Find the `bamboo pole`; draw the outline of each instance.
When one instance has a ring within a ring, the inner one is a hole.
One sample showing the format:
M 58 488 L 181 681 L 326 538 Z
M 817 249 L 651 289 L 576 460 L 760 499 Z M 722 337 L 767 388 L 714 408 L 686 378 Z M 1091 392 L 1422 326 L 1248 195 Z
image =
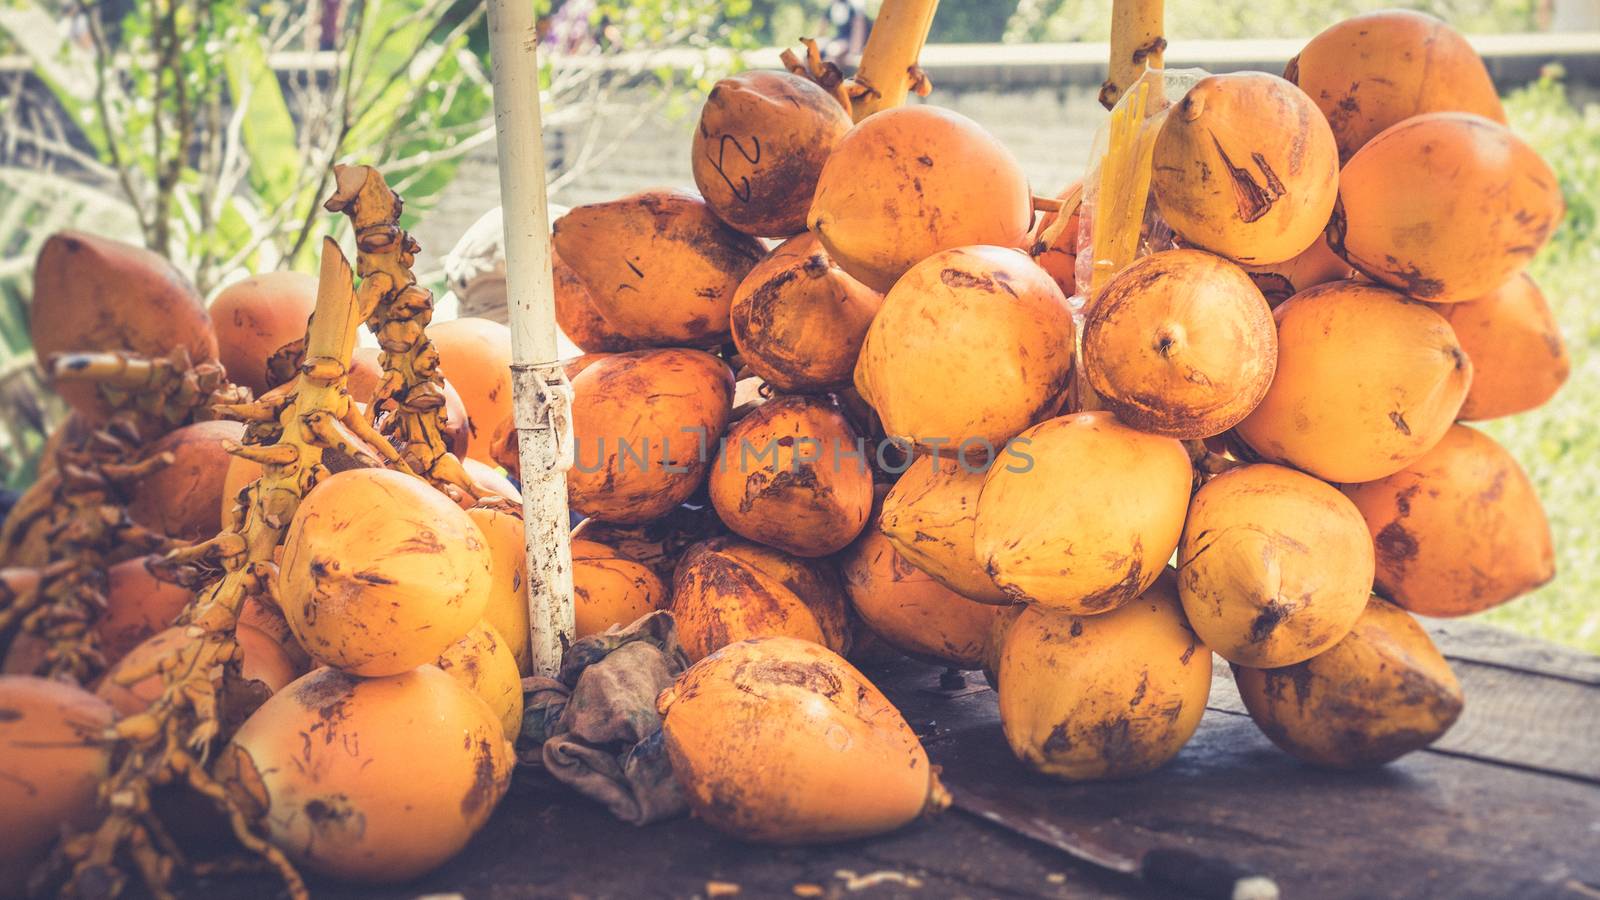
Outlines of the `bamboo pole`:
M 858 70 L 852 80 L 852 115 L 856 122 L 875 112 L 901 105 L 914 87 L 925 94 L 925 80 L 918 66 L 918 58 L 929 33 L 938 0 L 884 0 L 879 14 L 870 31 Z
M 514 382 L 514 423 L 517 430 L 522 487 L 532 663 L 535 674 L 555 676 L 574 631 L 573 592 L 565 470 L 571 466 L 570 386 L 557 359 L 549 217 L 541 120 L 534 4 L 528 0 L 490 0 L 488 6 L 498 157 Z
M 1127 90 L 1147 69 L 1161 69 L 1164 64 L 1164 51 L 1167 45 L 1164 35 L 1164 0 L 1113 0 L 1108 76 L 1099 94 L 1100 103 L 1110 110 Z M 1150 105 L 1156 107 L 1162 104 L 1158 94 Z

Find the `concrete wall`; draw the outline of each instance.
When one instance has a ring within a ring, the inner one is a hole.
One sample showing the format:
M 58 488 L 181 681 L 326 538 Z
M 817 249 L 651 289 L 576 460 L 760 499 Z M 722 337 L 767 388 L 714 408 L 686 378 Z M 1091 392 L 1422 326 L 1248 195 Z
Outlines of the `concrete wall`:
M 940 105 L 968 116 L 982 124 L 1018 156 L 1037 193 L 1053 194 L 1082 174 L 1098 124 L 1106 117 L 1095 99 L 1096 90 L 1085 87 L 1000 89 L 939 88 L 934 98 Z M 694 188 L 689 159 L 694 116 L 693 112 L 680 118 L 657 116 L 636 130 L 623 149 L 603 165 L 589 171 L 552 196 L 552 202 L 569 206 L 609 199 L 652 187 Z M 484 211 L 498 205 L 498 182 L 492 143 L 464 162 L 452 187 L 414 229 L 423 246 L 422 267 L 427 270 Z M 571 136 L 559 133 L 546 135 L 547 153 L 557 159 Z

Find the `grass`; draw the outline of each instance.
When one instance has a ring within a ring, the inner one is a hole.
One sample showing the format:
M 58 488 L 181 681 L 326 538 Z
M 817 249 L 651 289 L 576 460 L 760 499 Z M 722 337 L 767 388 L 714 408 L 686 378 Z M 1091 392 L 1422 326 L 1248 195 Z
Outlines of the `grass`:
M 1561 178 L 1569 212 L 1560 230 L 1530 269 L 1547 296 L 1569 346 L 1573 369 L 1567 385 L 1548 405 L 1526 414 L 1481 424 L 1483 430 L 1498 440 L 1521 461 L 1543 499 L 1556 545 L 1557 578 L 1536 592 L 1482 615 L 1480 619 L 1531 636 L 1600 654 L 1600 510 L 1600 431 L 1590 419 L 1600 410 L 1600 284 L 1600 245 L 1595 231 L 1600 202 L 1600 103 L 1572 104 L 1555 73 L 1505 98 L 1512 127 L 1541 153 Z

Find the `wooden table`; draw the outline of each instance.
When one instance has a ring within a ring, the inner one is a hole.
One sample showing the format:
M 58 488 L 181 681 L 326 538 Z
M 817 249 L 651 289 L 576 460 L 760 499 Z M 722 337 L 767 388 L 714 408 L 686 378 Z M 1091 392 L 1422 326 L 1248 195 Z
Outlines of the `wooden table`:
M 1091 830 L 1104 844 L 1125 847 L 1156 843 L 1226 856 L 1276 877 L 1285 897 L 1600 898 L 1600 658 L 1519 638 L 1491 627 L 1451 622 L 1431 629 L 1463 681 L 1468 701 L 1460 722 L 1435 746 L 1376 771 L 1340 774 L 1304 766 L 1276 749 L 1251 724 L 1220 659 L 1208 711 L 1196 736 L 1173 763 L 1153 775 L 1124 782 L 1072 785 L 1037 776 L 1014 761 L 1000 731 L 994 695 L 976 674 L 961 691 L 939 691 L 939 670 L 907 661 L 873 675 L 914 726 L 949 780 L 1069 826 Z M 1077 863 L 1060 853 L 955 810 L 881 838 L 820 848 L 770 848 L 739 844 L 688 818 L 641 828 L 616 823 L 603 810 L 555 786 L 522 776 L 487 827 L 459 857 L 416 884 L 378 890 L 314 883 L 314 897 L 462 895 L 468 898 L 737 896 L 744 897 L 1148 897 L 1161 895 Z M 276 886 L 263 878 L 188 884 L 187 896 L 274 896 Z

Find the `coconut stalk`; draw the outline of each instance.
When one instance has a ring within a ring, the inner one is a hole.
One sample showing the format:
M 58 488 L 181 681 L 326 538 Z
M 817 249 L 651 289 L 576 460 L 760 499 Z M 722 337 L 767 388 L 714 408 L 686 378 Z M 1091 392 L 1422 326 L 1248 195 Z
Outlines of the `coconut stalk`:
M 858 122 L 875 112 L 902 105 L 912 90 L 925 97 L 931 86 L 918 64 L 920 53 L 929 33 L 938 0 L 885 0 L 869 34 L 857 72 L 851 80 L 852 116 Z
M 1104 107 L 1111 110 L 1126 92 L 1147 69 L 1161 69 L 1164 64 L 1164 51 L 1167 45 L 1164 35 L 1164 0 L 1113 0 L 1108 76 L 1101 89 L 1099 99 Z M 1160 105 L 1159 88 L 1155 100 L 1152 106 Z
M 359 296 L 353 284 L 355 272 L 335 241 L 324 238 L 318 296 L 294 379 L 256 401 L 211 404 L 211 414 L 247 422 L 246 443 L 223 442 L 228 453 L 261 464 L 262 475 L 242 492 L 214 539 L 168 552 L 162 564 L 173 579 L 196 589 L 196 595 L 177 620 L 189 639 L 163 657 L 115 674 L 115 683 L 127 687 L 154 675 L 162 680 L 162 693 L 145 711 L 117 720 L 103 738 L 117 745 L 119 763 L 99 788 L 102 819 L 92 831 L 68 835 L 32 883 L 37 894 L 62 881 L 60 895 L 117 896 L 127 884 L 123 866 L 131 862 L 151 895 L 169 898 L 172 873 L 185 868 L 201 873 L 237 870 L 238 859 L 207 863 L 187 860 L 151 802 L 156 789 L 171 786 L 207 799 L 245 850 L 281 877 L 290 898 L 306 899 L 306 887 L 286 855 L 261 835 L 267 801 L 258 788 L 210 765 L 212 751 L 265 697 L 260 686 L 241 677 L 242 651 L 236 639 L 237 622 L 247 600 L 278 609 L 275 587 L 278 553 L 300 501 L 329 471 L 329 462 L 375 467 L 401 459 L 398 451 L 365 418 L 345 388 L 357 328 L 396 287 L 387 252 L 403 257 L 408 238 L 398 227 L 400 203 L 365 166 L 340 171 L 338 189 L 325 208 L 345 211 L 356 224 L 363 288 Z M 141 377 L 136 365 L 128 377 Z
M 52 475 L 25 494 L 0 530 L 0 567 L 7 572 L 0 590 L 0 653 L 22 638 L 40 642 L 33 674 L 88 684 L 105 670 L 94 625 L 105 609 L 106 572 L 110 566 L 136 556 L 171 550 L 180 543 L 131 521 L 126 506 L 130 486 L 174 461 L 170 453 L 147 455 L 146 447 L 174 429 L 210 417 L 213 405 L 248 400 L 249 391 L 230 384 L 216 361 L 193 362 L 182 347 L 166 358 L 149 358 L 127 353 L 89 352 L 56 355 L 48 361 L 55 381 L 92 384 L 114 413 L 103 425 L 70 428 L 47 448 Z M 44 558 L 20 559 L 37 551 L 20 545 L 41 532 L 46 541 Z
M 554 677 L 575 630 L 566 474 L 574 456 L 571 418 L 572 389 L 558 360 L 545 157 L 542 141 L 536 23 L 533 4 L 520 0 L 489 0 L 489 24 L 508 303 L 508 321 L 512 339 L 514 414 L 522 488 L 532 666 L 535 674 Z
M 291 898 L 307 898 L 305 886 L 285 855 L 261 836 L 258 822 L 265 806 L 240 787 L 215 778 L 206 765 L 212 748 L 244 710 L 262 702 L 240 675 L 242 652 L 236 640 L 236 623 L 246 601 L 253 598 L 276 609 L 273 593 L 277 552 L 301 498 L 325 475 L 324 450 L 338 450 L 355 456 L 365 423 L 344 388 L 359 315 L 350 266 L 334 241 L 325 239 L 317 305 L 309 329 L 305 359 L 295 383 L 283 393 L 247 403 L 218 405 L 216 412 L 270 429 L 276 438 L 265 444 L 224 443 L 229 453 L 263 464 L 263 475 L 248 487 L 216 538 L 168 553 L 167 565 L 220 574 L 202 587 L 178 620 L 190 639 L 167 656 L 115 676 L 124 687 L 156 674 L 163 680 L 162 693 L 146 711 L 118 720 L 104 737 L 118 744 L 120 763 L 99 789 L 104 818 L 94 830 L 65 838 L 48 869 L 37 876 L 40 885 L 65 872 L 64 895 L 116 896 L 126 879 L 120 868 L 125 852 L 154 896 L 168 898 L 171 873 L 188 864 L 150 800 L 156 787 L 175 784 L 208 799 L 243 847 L 279 873 Z
M 901 105 L 911 91 L 925 97 L 931 90 L 931 83 L 918 64 L 920 53 L 928 35 L 938 0 L 884 0 L 878 18 L 874 22 L 855 75 L 847 79 L 836 64 L 824 60 L 817 39 L 801 38 L 806 52 L 803 59 L 792 49 L 785 49 L 780 57 L 788 72 L 807 78 L 833 96 L 856 122 L 875 112 Z
M 455 502 L 496 503 L 502 499 L 485 495 L 474 483 L 443 437 L 446 418 L 444 384 L 438 353 L 425 332 L 433 317 L 432 293 L 417 284 L 412 268 L 419 246 L 412 236 L 396 226 L 404 203 L 373 166 L 335 166 L 337 192 L 325 207 L 347 214 L 355 230 L 358 249 L 358 306 L 382 349 L 379 360 L 384 373 L 368 410 L 371 428 L 393 444 L 392 455 L 383 443 L 375 446 L 391 468 L 420 476 Z

